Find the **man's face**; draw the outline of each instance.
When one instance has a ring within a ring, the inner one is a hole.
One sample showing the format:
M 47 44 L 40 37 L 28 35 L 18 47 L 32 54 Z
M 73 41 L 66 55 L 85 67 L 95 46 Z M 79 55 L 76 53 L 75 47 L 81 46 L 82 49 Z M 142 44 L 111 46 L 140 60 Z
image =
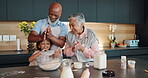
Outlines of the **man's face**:
M 52 7 L 49 11 L 48 15 L 49 19 L 48 20 L 52 23 L 56 24 L 59 19 L 61 15 L 61 10 L 57 8 L 53 8 L 52 10 Z
M 77 23 L 76 20 L 77 19 L 71 19 L 69 20 L 69 24 L 71 31 L 75 34 L 77 34 L 81 32 L 82 26 Z

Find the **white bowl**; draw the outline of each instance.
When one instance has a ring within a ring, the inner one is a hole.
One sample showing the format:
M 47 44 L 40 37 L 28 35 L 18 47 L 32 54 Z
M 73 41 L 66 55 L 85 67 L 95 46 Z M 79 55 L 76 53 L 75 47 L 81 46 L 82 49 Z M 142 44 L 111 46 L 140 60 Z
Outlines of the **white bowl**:
M 44 70 L 48 71 L 51 70 L 55 70 L 60 67 L 61 63 L 60 60 L 54 60 L 50 62 L 48 62 L 45 64 L 39 64 L 39 67 Z

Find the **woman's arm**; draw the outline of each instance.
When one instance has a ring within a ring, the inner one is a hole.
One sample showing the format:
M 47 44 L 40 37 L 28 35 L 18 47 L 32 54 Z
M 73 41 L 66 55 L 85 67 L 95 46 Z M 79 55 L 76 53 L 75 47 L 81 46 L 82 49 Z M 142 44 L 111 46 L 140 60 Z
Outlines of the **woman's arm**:
M 71 49 L 74 47 L 71 47 L 66 43 L 64 50 L 64 54 L 67 56 L 73 56 L 74 54 L 73 50 Z
M 97 39 L 95 42 L 90 48 L 86 47 L 85 48 L 83 52 L 83 53 L 86 57 L 91 58 L 93 57 L 96 51 L 99 51 L 99 45 L 97 41 Z

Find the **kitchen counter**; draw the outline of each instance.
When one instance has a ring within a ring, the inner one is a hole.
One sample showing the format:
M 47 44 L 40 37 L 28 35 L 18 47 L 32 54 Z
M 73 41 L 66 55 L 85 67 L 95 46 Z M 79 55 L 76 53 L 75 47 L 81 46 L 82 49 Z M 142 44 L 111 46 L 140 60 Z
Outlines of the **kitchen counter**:
M 14 50 L 1 50 L 0 53 L 0 55 L 9 55 L 22 54 L 33 54 L 31 53 L 30 53 L 26 50 L 25 50 L 18 52 Z
M 8 78 L 12 77 L 10 78 L 60 78 L 61 68 L 60 68 L 57 70 L 51 71 L 47 71 L 49 72 L 41 70 L 38 66 L 24 66 L 22 67 L 14 67 L 4 68 L 0 68 L 0 77 Z M 133 59 L 136 61 L 136 65 L 135 69 L 132 69 L 128 68 L 124 70 L 122 69 L 120 69 L 120 60 L 108 60 L 107 63 L 107 68 L 106 70 L 111 70 L 115 71 L 115 77 L 110 77 L 113 78 L 146 78 L 148 77 L 148 73 L 144 72 L 145 69 L 148 69 L 148 61 L 146 60 L 138 59 L 130 58 Z M 105 71 L 105 70 L 101 70 L 95 69 L 95 68 L 91 66 L 92 67 L 89 67 L 90 74 L 90 78 L 107 78 L 102 76 L 102 72 Z M 74 78 L 80 78 L 81 74 L 86 68 L 84 65 L 83 68 L 76 71 L 73 71 L 74 75 Z
M 124 47 L 126 48 L 118 47 L 113 48 L 109 47 L 105 47 L 102 49 L 108 51 L 121 50 L 126 50 L 139 49 L 148 49 L 148 47 Z M 28 50 L 24 50 L 20 52 L 16 52 L 15 50 L 1 50 L 0 53 L 0 55 L 8 55 L 21 54 L 31 54 L 33 53 L 26 51 Z
M 9 67 L 24 66 L 28 66 L 29 62 L 28 63 L 28 58 L 33 54 L 31 53 L 26 50 L 19 52 L 14 51 L 16 50 L 10 50 L 8 51 L 0 51 L 0 68 L 3 67 Z M 120 56 L 124 55 L 128 57 L 126 58 L 131 57 L 145 59 L 147 59 L 148 61 L 148 47 L 130 47 L 122 48 L 118 47 L 112 48 L 108 47 L 104 47 L 105 52 L 107 55 L 108 59 L 120 59 Z
M 125 50 L 138 49 L 148 49 L 148 47 L 117 47 L 113 48 L 109 47 L 105 47 L 102 49 L 107 50 Z

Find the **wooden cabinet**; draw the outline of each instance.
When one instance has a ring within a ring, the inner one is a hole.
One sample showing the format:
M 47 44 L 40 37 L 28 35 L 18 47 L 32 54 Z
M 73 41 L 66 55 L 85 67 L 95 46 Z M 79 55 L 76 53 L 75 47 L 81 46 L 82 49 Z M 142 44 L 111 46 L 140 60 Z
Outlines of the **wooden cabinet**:
M 18 66 L 25 65 L 25 66 L 29 64 L 28 59 L 32 54 L 9 54 L 11 55 L 8 54 L 6 55 L 0 55 L 0 67 L 5 67 Z
M 6 20 L 33 20 L 33 0 L 7 0 L 7 17 L 8 19 Z
M 107 57 L 113 57 L 120 56 L 120 51 L 116 51 L 112 50 L 114 51 L 110 50 L 106 50 L 105 52 L 107 55 Z
M 27 20 L 25 21 L 33 20 L 37 20 L 47 18 L 48 13 L 48 9 L 51 3 L 56 2 L 58 2 L 62 4 L 63 10 L 62 15 L 60 20 L 63 21 L 68 21 L 68 16 L 73 13 L 80 12 L 81 12 L 85 15 L 86 19 L 86 22 L 91 22 L 110 23 L 119 23 L 138 24 L 142 24 L 144 21 L 144 0 L 1 0 L 0 3 L 1 5 L 0 10 L 0 20 Z
M 77 11 L 77 0 L 57 0 L 57 2 L 59 2 L 62 6 L 63 10 L 62 11 L 62 15 L 60 19 L 60 21 L 68 21 L 68 16 L 73 13 L 76 13 Z
M 0 10 L 0 20 L 6 20 L 6 9 L 7 11 L 6 6 L 6 0 L 0 0 L 0 7 L 1 5 Z
M 129 1 L 130 7 L 129 9 L 131 10 L 129 10 L 130 12 L 129 11 L 130 15 L 130 21 L 128 21 L 132 24 L 143 24 L 144 22 L 144 0 L 129 0 L 130 2 Z
M 48 10 L 51 3 L 56 2 L 56 0 L 49 0 L 51 1 L 47 0 L 34 0 L 33 5 L 34 9 L 33 10 L 33 16 L 34 14 L 33 19 L 35 20 L 44 19 L 48 17 Z
M 86 22 L 96 22 L 97 20 L 97 2 L 96 1 L 98 0 L 78 0 L 78 12 L 82 12 L 85 16 Z
M 115 11 L 114 16 L 114 22 L 117 23 L 129 23 L 129 0 L 115 0 L 114 7 L 114 13 Z
M 119 50 L 121 49 L 109 50 L 105 50 L 105 54 L 106 53 L 108 58 L 118 58 L 116 57 L 120 58 L 122 56 L 132 57 L 133 58 L 138 56 L 138 58 L 140 58 L 144 56 L 148 56 L 148 48 L 139 48 L 137 49 L 123 49 Z M 145 60 L 145 57 L 144 58 Z M 148 59 L 148 58 L 147 57 L 147 59 Z
M 114 0 L 97 0 L 97 12 L 98 20 L 96 21 L 100 22 L 104 22 L 105 24 L 105 22 L 108 23 L 113 23 L 114 21 Z
M 132 55 L 130 56 L 135 55 L 141 55 L 148 54 L 148 49 L 138 49 L 136 50 L 123 50 L 119 51 L 121 52 L 121 55 Z

